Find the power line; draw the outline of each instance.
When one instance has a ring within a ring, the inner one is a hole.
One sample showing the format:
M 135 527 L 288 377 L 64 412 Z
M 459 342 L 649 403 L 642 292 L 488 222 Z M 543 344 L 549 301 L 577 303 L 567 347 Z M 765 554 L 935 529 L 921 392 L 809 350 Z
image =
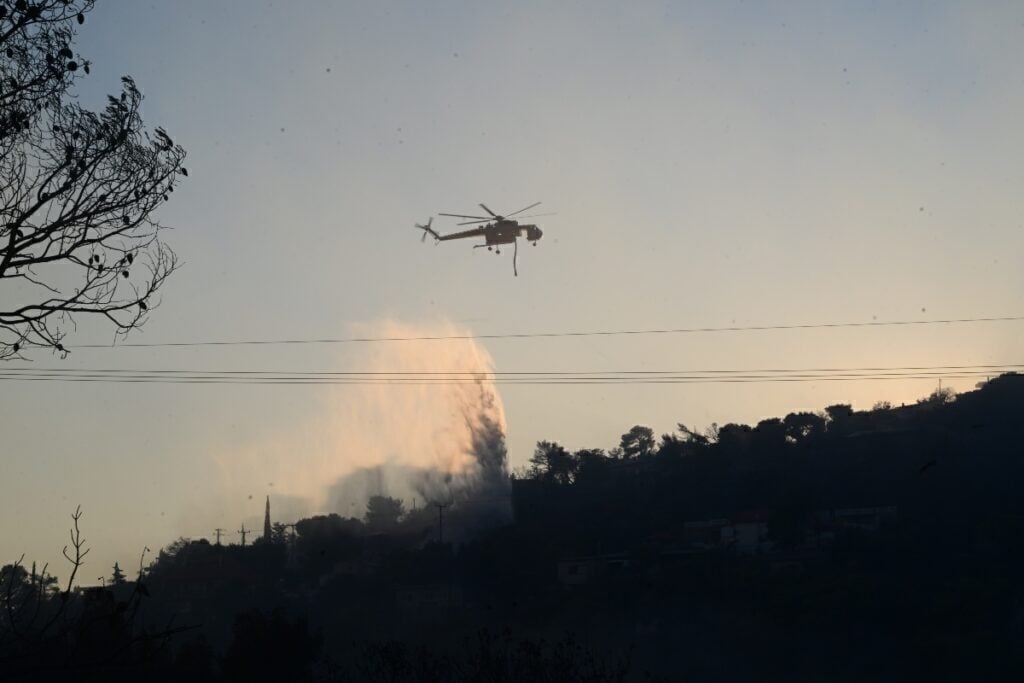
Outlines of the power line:
M 561 386 L 694 384 L 771 383 L 794 383 L 817 382 L 909 380 L 935 380 L 937 375 L 905 375 L 867 376 L 826 376 L 809 378 L 789 377 L 757 378 L 683 378 L 637 379 L 622 381 L 615 381 L 591 379 L 563 380 L 542 380 L 510 383 L 515 386 Z M 303 385 L 330 386 L 334 385 L 405 386 L 447 386 L 465 383 L 453 382 L 438 382 L 428 383 L 381 381 L 340 382 L 300 380 L 235 382 L 204 379 L 131 379 L 109 378 L 104 379 L 86 378 L 64 378 L 56 377 L 40 378 L 18 377 L 0 377 L 0 381 L 60 382 L 79 383 L 158 384 L 254 385 L 294 386 Z M 952 376 L 944 375 L 948 379 L 979 379 L 991 376 L 987 373 L 973 373 Z M 499 386 L 511 384 L 498 381 Z
M 764 331 L 903 326 L 942 325 L 975 323 L 1024 321 L 1024 315 L 1014 316 L 919 320 L 874 321 L 710 327 L 636 329 L 520 333 L 433 335 L 382 337 L 360 337 L 334 338 L 214 341 L 172 342 L 133 342 L 118 344 L 92 344 L 68 345 L 68 348 L 85 349 L 118 348 L 131 347 L 140 348 L 216 346 L 269 345 L 299 345 L 434 341 L 518 339 L 681 334 Z
M 979 371 L 1010 370 L 1024 367 L 1024 363 L 1014 364 L 939 365 L 921 366 L 870 366 L 848 367 L 796 368 L 681 369 L 656 370 L 528 371 L 472 371 L 450 370 L 408 371 L 306 371 L 161 369 L 91 368 L 42 368 L 31 366 L 8 368 L 0 367 L 0 374 L 11 373 L 41 373 L 136 374 L 257 375 L 350 376 L 462 376 L 474 378 L 481 377 L 567 375 L 640 375 L 695 374 L 774 373 L 848 373 L 926 371 Z
M 832 382 L 845 381 L 929 380 L 937 380 L 937 375 L 889 375 L 885 376 L 827 376 L 806 378 L 792 377 L 750 378 L 682 378 L 636 379 L 621 381 L 594 379 L 564 380 L 543 380 L 511 383 L 511 386 L 635 385 L 684 384 L 778 383 Z M 0 377 L 0 381 L 16 381 L 139 384 L 191 384 L 289 386 L 313 385 L 326 386 L 449 386 L 465 383 L 451 382 L 400 382 L 376 381 L 354 382 L 331 382 L 300 380 L 235 382 L 227 381 L 186 379 L 161 380 L 127 379 L 49 378 Z M 978 379 L 990 376 L 985 373 L 974 373 L 951 376 L 946 375 L 946 379 Z M 500 385 L 510 386 L 505 382 L 496 382 Z
M 449 373 L 438 371 L 314 372 L 230 371 L 15 368 L 0 371 L 0 380 L 23 381 L 186 384 L 413 386 L 445 386 L 475 384 L 485 382 L 503 385 L 537 386 L 572 385 L 629 385 L 658 384 L 868 381 L 911 379 L 965 379 L 989 377 L 996 373 L 1024 370 L 1024 364 L 985 365 L 912 366 L 869 368 L 691 370 L 687 371 L 660 370 L 583 372 L 579 371 L 497 372 L 478 373 L 455 371 Z

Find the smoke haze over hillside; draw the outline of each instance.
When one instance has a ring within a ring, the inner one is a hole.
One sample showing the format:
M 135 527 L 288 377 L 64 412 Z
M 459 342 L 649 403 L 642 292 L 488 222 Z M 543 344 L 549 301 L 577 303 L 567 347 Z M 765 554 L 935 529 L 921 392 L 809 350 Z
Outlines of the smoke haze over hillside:
M 190 512 L 187 528 L 203 528 L 245 518 L 248 524 L 260 521 L 262 495 L 270 494 L 275 521 L 291 521 L 305 515 L 336 512 L 344 516 L 362 517 L 367 497 L 379 494 L 402 498 L 410 508 L 414 496 L 419 504 L 444 501 L 466 509 L 470 504 L 490 516 L 505 517 L 509 514 L 504 406 L 490 375 L 494 362 L 487 350 L 472 339 L 450 339 L 424 342 L 391 342 L 351 348 L 351 368 L 376 378 L 382 373 L 423 373 L 424 381 L 400 384 L 358 383 L 327 389 L 322 411 L 297 425 L 268 425 L 268 432 L 215 457 L 225 494 L 203 511 Z M 380 337 L 439 336 L 444 337 L 470 335 L 470 330 L 448 322 L 417 324 L 387 320 L 354 326 L 353 335 Z M 437 382 L 437 373 L 451 373 L 460 379 L 456 382 Z

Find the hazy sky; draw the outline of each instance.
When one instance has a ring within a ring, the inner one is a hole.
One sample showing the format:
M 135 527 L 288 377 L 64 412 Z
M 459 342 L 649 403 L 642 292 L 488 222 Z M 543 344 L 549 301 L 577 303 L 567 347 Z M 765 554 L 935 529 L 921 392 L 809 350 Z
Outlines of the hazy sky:
M 163 302 L 134 342 L 339 337 L 362 331 L 464 329 L 478 334 L 1005 316 L 1024 314 L 1024 6 L 1016 2 L 827 3 L 461 2 L 102 2 L 81 28 L 79 49 L 94 65 L 79 91 L 83 103 L 97 107 L 128 73 L 145 93 L 145 122 L 163 126 L 188 152 L 189 177 L 159 214 L 184 265 L 163 291 Z M 0 561 L 26 556 L 57 564 L 69 512 L 80 502 L 92 553 L 83 582 L 181 535 L 198 536 L 260 518 L 263 495 L 296 494 L 269 486 L 280 474 L 329 460 L 335 473 L 363 460 L 353 450 L 418 410 L 410 397 L 395 398 L 394 424 L 379 411 L 371 424 L 352 420 L 366 394 L 343 388 L 4 383 L 1 387 Z M 477 352 L 503 371 L 850 367 L 1024 363 L 1021 322 L 970 325 L 488 341 Z M 935 388 L 931 381 L 594 387 L 502 387 L 512 465 L 525 464 L 537 439 L 555 439 L 570 447 L 610 447 L 635 422 L 668 432 L 676 423 L 747 422 L 840 402 L 911 401 Z M 404 351 L 335 346 L 77 349 L 65 362 L 38 354 L 41 367 L 296 370 L 341 370 L 397 361 Z M 537 219 L 546 234 L 537 247 L 521 249 L 517 279 L 507 253 L 496 256 L 462 243 L 422 244 L 411 225 L 439 212 L 474 213 L 480 201 L 507 212 L 537 201 L 558 215 Z M 81 320 L 77 343 L 110 340 L 109 331 Z

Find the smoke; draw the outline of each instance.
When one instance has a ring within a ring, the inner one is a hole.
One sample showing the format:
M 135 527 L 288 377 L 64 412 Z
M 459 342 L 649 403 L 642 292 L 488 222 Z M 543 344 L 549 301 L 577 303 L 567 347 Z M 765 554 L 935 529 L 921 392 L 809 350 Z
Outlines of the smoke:
M 268 433 L 216 456 L 227 500 L 248 501 L 246 494 L 274 481 L 270 495 L 276 519 L 293 522 L 292 516 L 331 513 L 362 518 L 369 495 L 387 495 L 404 500 L 406 507 L 449 504 L 465 529 L 498 523 L 510 517 L 504 407 L 492 379 L 493 359 L 474 339 L 441 340 L 373 343 L 346 348 L 346 364 L 373 381 L 313 391 L 329 391 L 318 410 L 301 424 L 268 425 Z M 451 323 L 418 324 L 385 321 L 355 326 L 350 334 L 368 337 L 446 337 L 470 335 L 471 331 Z M 416 373 L 420 381 L 380 384 L 386 373 Z M 250 510 L 251 502 L 245 508 L 247 519 L 263 511 Z M 273 505 L 276 497 L 288 502 L 285 507 Z M 234 519 L 216 520 L 217 524 L 238 522 Z M 225 505 L 218 505 L 218 512 L 226 514 Z
M 416 480 L 416 490 L 428 503 L 452 505 L 449 528 L 453 537 L 470 535 L 481 528 L 491 527 L 508 520 L 511 516 L 504 415 L 500 399 L 492 382 L 482 377 L 477 377 L 470 389 L 460 396 L 459 405 L 469 439 L 468 453 L 474 464 L 468 471 L 457 473 L 429 470 L 422 472 Z

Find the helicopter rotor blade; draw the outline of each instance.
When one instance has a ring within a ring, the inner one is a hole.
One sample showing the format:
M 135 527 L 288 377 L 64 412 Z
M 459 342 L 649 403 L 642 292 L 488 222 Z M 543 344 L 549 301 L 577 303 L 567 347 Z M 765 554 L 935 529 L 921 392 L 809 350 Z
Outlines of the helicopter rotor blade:
M 506 215 L 506 217 L 510 217 L 518 214 L 533 208 L 541 204 L 543 202 L 537 202 L 532 204 L 517 211 Z
M 485 205 L 482 202 L 478 205 L 485 210 L 490 215 L 495 218 L 500 218 L 500 216 L 499 216 L 492 211 Z
M 444 213 L 439 213 L 438 215 L 442 216 L 463 218 L 483 220 L 491 220 L 491 217 L 471 216 L 467 215 Z
M 557 212 L 547 212 L 549 213 L 536 214 L 532 214 L 524 216 L 521 216 L 516 220 L 520 220 L 530 218 L 543 217 L 557 215 Z
M 463 222 L 458 223 L 459 226 L 477 224 L 489 222 L 494 219 L 486 218 L 488 219 L 481 219 Z

